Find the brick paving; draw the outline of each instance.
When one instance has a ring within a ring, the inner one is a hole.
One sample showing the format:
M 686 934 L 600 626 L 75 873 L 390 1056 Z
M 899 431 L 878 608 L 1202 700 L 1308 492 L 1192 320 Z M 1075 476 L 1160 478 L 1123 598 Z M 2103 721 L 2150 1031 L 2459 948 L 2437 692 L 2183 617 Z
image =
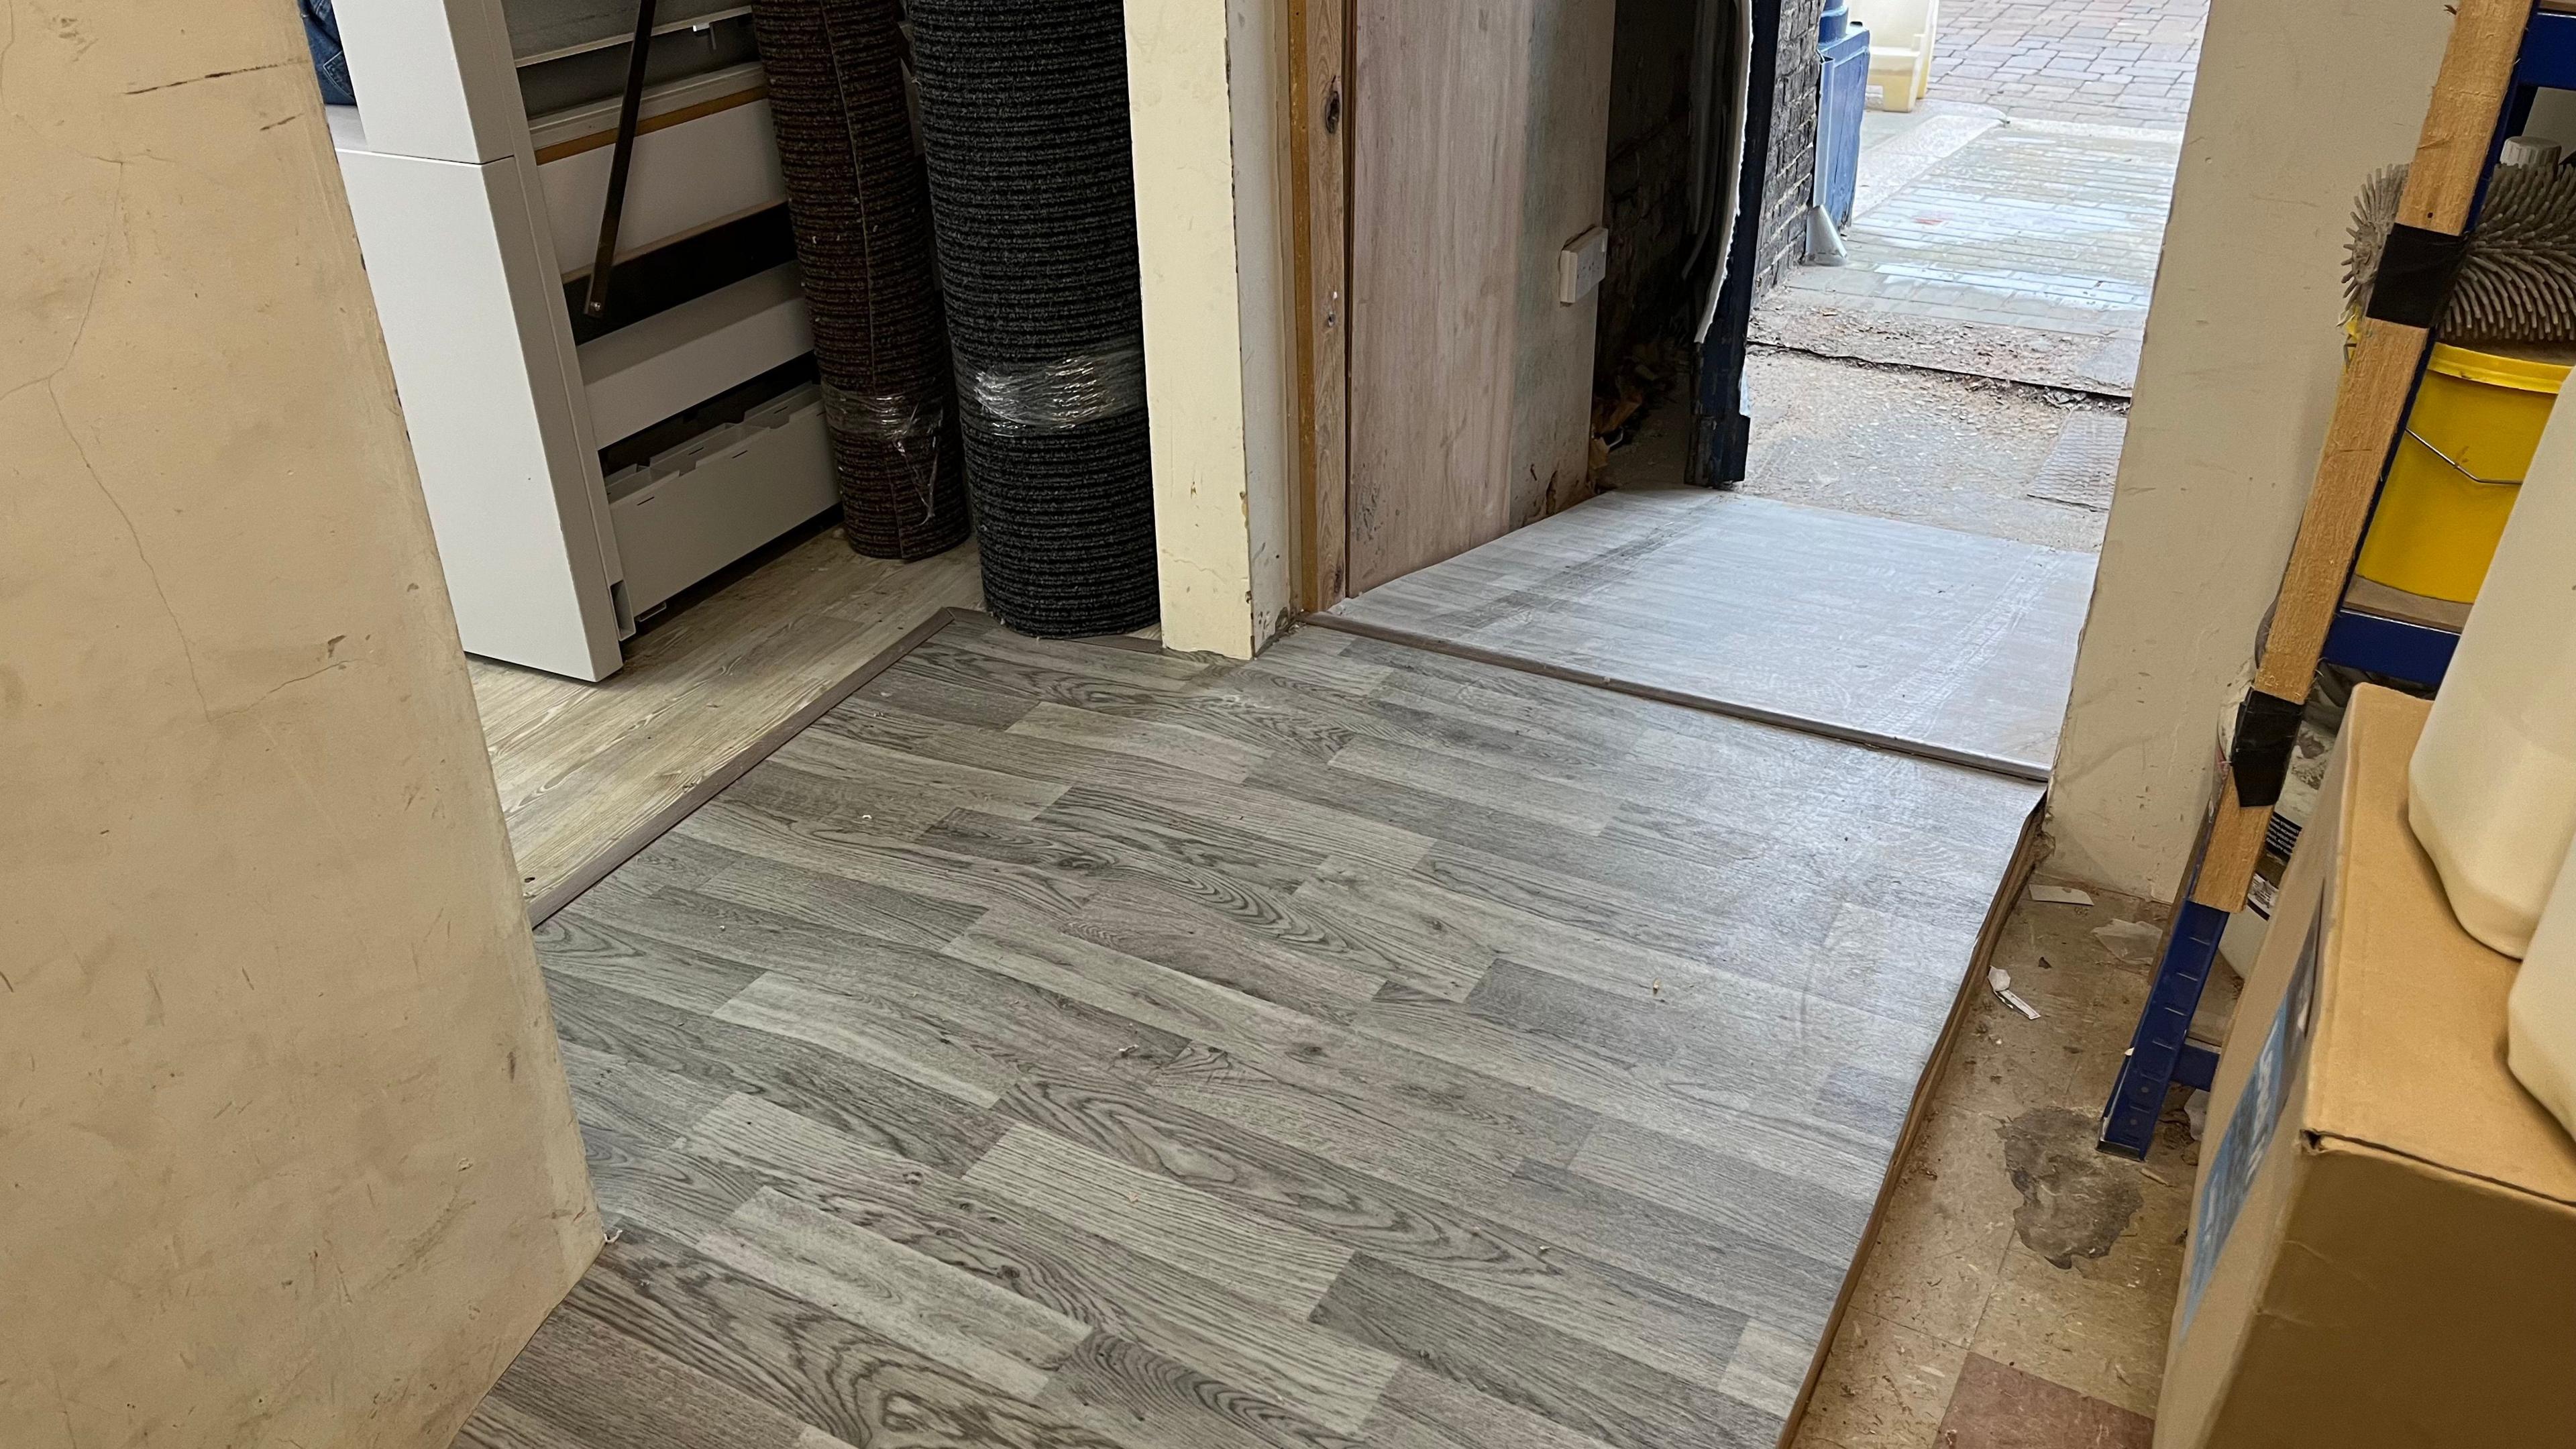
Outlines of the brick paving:
M 1790 268 L 1754 317 L 1754 334 L 1767 343 L 1816 353 L 2124 394 L 2132 382 L 2194 77 L 2208 0 L 1943 0 L 1928 98 L 1915 113 L 1872 115 L 1860 164 L 1864 204 L 1844 230 L 1848 266 Z
M 2136 129 L 2036 120 L 1994 126 L 1854 221 L 1843 234 L 1851 264 L 1837 268 L 1798 267 L 1785 279 L 1787 287 L 1875 310 L 1893 308 L 1917 317 L 2107 336 L 2139 326 L 2151 290 L 2178 150 L 2175 138 Z
M 1932 98 L 1997 106 L 2012 115 L 2179 130 L 2189 107 L 2208 0 L 1944 0 L 1939 13 L 1928 91 Z

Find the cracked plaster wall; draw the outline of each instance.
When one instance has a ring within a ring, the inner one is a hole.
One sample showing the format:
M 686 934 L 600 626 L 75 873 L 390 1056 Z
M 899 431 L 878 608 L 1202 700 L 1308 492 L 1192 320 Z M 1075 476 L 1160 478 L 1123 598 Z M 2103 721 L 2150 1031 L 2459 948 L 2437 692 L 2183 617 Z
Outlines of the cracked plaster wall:
M 158 1445 L 439 1446 L 585 1265 L 599 1242 L 576 1131 L 461 656 L 294 8 L 283 0 L 214 0 L 181 9 L 69 0 L 0 0 L 0 802 L 0 1362 L 0 1440 L 15 1449 Z

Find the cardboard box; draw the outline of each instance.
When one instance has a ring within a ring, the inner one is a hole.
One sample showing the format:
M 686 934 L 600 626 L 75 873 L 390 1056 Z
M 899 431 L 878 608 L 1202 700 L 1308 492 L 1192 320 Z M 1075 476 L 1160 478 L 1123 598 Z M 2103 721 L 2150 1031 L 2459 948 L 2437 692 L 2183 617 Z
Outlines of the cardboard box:
M 2429 706 L 2389 690 L 2357 688 L 2322 800 L 2296 853 L 2219 1069 L 2197 1185 L 2190 1248 L 2156 1424 L 2157 1449 L 2369 1449 L 2374 1446 L 2576 1446 L 2576 1145 L 2506 1070 L 2504 1002 L 2518 964 L 2474 941 L 2454 921 L 2432 866 L 2406 826 L 2407 766 Z

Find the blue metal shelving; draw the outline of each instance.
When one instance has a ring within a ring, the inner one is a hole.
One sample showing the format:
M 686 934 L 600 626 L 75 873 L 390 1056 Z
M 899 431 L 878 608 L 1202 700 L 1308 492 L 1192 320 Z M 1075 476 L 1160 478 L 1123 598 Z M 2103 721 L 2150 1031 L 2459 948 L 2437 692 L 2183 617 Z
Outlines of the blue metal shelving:
M 2162 945 L 2146 1003 L 2104 1111 L 2099 1146 L 2105 1151 L 2143 1159 L 2149 1149 L 2171 1086 L 2207 1088 L 2213 1079 L 2218 1055 L 2187 1035 L 2231 914 L 2191 899 L 2197 864 Z M 2439 686 L 2460 637 L 2444 628 L 2346 607 L 2339 609 L 2323 649 L 2323 661 L 2426 686 Z M 2530 17 L 2494 145 L 2521 131 L 2540 89 L 2576 90 L 2576 14 L 2540 10 Z

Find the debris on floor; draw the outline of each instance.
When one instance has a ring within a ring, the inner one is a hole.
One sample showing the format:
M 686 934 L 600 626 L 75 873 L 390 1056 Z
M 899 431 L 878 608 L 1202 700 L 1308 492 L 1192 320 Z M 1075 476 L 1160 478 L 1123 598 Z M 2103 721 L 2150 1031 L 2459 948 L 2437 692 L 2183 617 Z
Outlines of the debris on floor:
M 2016 1234 L 2025 1245 L 2059 1269 L 2073 1268 L 2075 1258 L 2105 1257 L 2144 1205 L 2137 1166 L 2097 1151 L 2099 1123 L 2094 1115 L 2064 1107 L 2037 1107 L 2021 1113 L 2000 1127 L 2007 1173 L 2024 1201 L 2013 1217 Z
M 2151 965 L 2162 942 L 2162 929 L 2157 925 L 2141 921 L 2123 920 L 2097 927 L 2093 933 L 2120 963 L 2132 965 Z
M 2088 906 L 2093 905 L 2093 898 L 2090 893 L 2079 888 L 2033 882 L 2027 890 L 2032 901 L 2049 904 L 2065 904 Z
M 2037 1020 L 2042 1016 L 2040 1011 L 2012 989 L 2012 977 L 2008 970 L 2000 966 L 1989 967 L 1988 978 L 1991 988 L 1999 999 L 2028 1019 Z

